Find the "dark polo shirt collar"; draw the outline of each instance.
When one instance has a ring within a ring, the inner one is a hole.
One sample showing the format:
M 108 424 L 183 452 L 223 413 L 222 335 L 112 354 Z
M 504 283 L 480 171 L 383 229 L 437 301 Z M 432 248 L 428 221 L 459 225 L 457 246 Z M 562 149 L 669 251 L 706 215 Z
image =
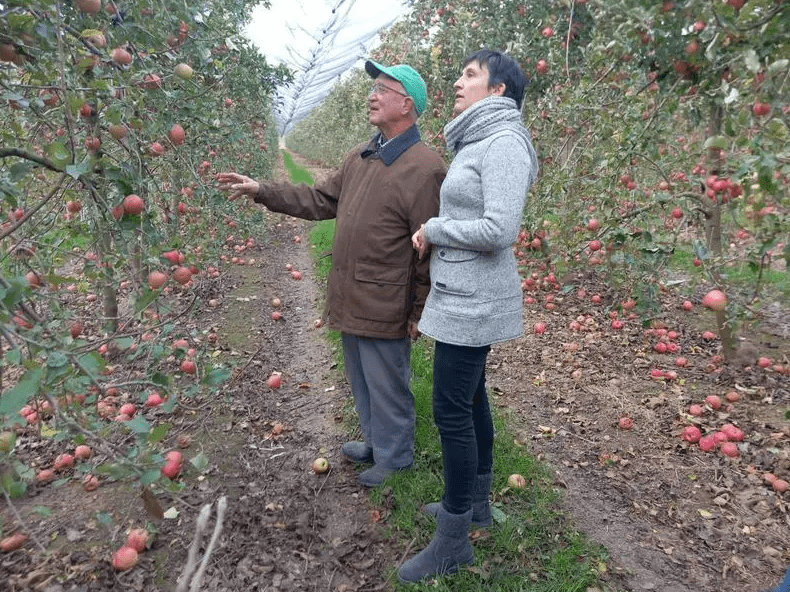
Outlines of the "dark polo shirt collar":
M 410 128 L 398 136 L 382 144 L 383 138 L 381 132 L 377 133 L 365 148 L 361 151 L 360 156 L 363 158 L 373 155 L 378 156 L 386 166 L 390 166 L 404 152 L 409 148 L 420 141 L 421 136 L 415 123 Z

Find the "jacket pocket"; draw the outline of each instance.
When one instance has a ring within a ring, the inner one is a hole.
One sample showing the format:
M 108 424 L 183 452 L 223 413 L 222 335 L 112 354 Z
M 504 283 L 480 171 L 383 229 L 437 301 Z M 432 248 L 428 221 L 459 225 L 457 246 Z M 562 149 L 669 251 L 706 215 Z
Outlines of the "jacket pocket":
M 349 298 L 349 302 L 353 308 L 351 312 L 355 317 L 386 322 L 400 322 L 406 319 L 406 309 L 408 297 L 409 273 L 409 267 L 387 266 L 364 261 L 359 261 L 355 263 L 354 274 L 355 284 Z
M 478 260 L 481 253 L 477 251 L 446 247 L 434 247 L 435 257 L 431 264 L 432 289 L 449 295 L 470 296 L 476 292 L 482 269 Z

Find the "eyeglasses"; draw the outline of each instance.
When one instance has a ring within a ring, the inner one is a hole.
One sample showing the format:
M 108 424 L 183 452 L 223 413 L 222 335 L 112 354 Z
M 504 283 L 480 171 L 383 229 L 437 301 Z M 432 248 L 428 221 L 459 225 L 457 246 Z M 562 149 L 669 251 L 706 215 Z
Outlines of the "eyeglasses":
M 381 83 L 376 83 L 371 86 L 369 92 L 369 96 L 375 94 L 382 95 L 389 91 L 393 92 L 400 95 L 404 97 L 408 97 L 409 95 L 387 86 Z

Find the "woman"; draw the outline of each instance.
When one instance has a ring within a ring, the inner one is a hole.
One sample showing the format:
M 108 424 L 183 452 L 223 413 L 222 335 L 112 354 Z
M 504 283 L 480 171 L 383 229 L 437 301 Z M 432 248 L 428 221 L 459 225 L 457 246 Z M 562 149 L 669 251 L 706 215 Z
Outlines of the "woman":
M 436 535 L 427 548 L 401 566 L 397 575 L 402 582 L 415 582 L 429 576 L 454 573 L 460 565 L 472 563 L 474 558 L 467 534 L 472 522 L 481 527 L 492 524 L 488 497 L 492 480 L 494 430 L 485 389 L 485 363 L 491 344 L 519 337 L 523 332 L 520 280 L 512 248 L 519 231 L 526 194 L 537 175 L 537 158 L 528 132 L 522 124 L 520 110 L 526 79 L 516 61 L 499 51 L 481 50 L 467 57 L 460 77 L 455 83 L 454 119 L 444 128 L 445 139 L 455 156 L 440 191 L 440 215 L 427 221 L 411 238 L 421 257 L 432 244 L 430 268 L 431 287 L 418 330 L 436 340 L 434 365 L 433 414 L 441 436 L 444 465 L 445 490 L 441 501 L 425 508 L 437 518 Z

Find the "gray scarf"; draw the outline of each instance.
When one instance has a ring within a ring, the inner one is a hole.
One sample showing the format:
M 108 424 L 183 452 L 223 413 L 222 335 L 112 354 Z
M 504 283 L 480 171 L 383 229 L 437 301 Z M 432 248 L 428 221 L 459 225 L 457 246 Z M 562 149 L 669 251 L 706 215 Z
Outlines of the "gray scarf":
M 513 99 L 492 95 L 476 102 L 447 124 L 444 129 L 447 147 L 456 155 L 464 145 L 479 141 L 492 135 L 506 130 L 523 139 L 534 165 L 530 173 L 530 185 L 537 175 L 537 159 L 528 130 L 523 126 L 520 113 Z

